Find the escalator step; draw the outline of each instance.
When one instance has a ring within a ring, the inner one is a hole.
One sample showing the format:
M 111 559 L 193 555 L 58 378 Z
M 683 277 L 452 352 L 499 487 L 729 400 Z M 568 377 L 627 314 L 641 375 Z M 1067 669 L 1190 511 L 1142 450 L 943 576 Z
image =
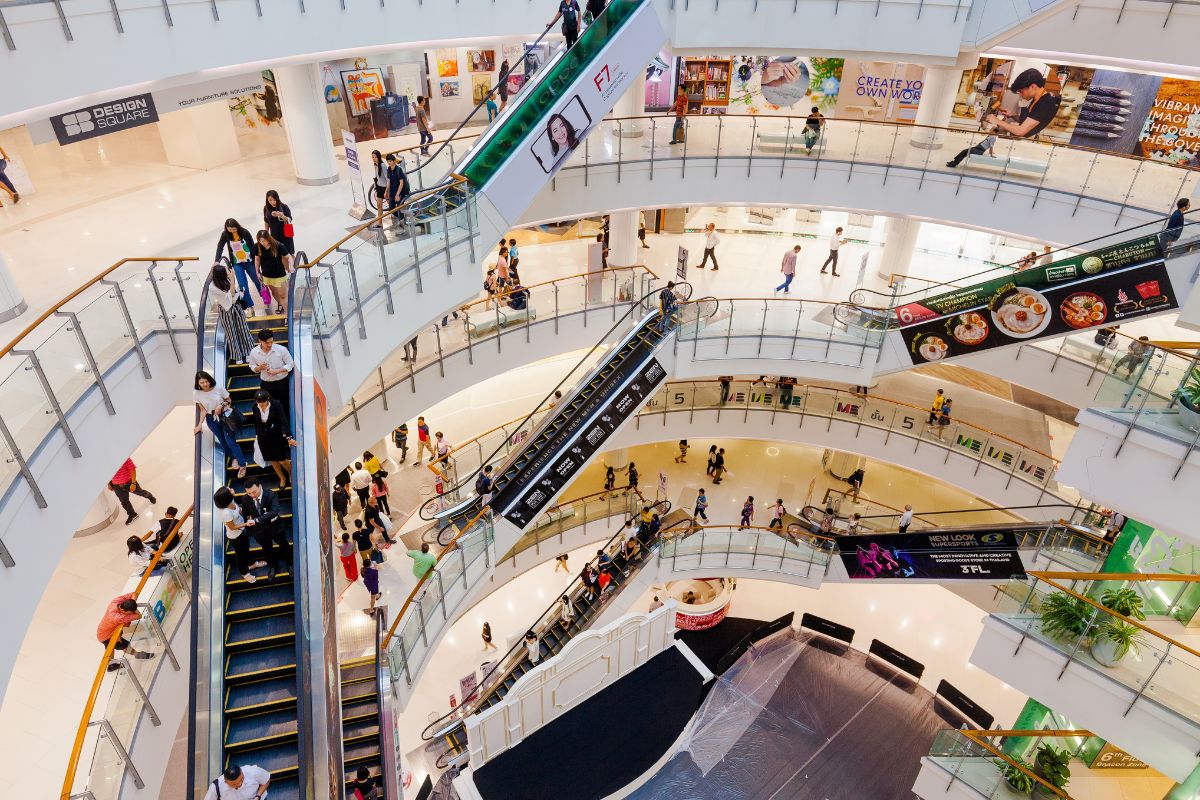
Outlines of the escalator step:
M 379 775 L 381 763 L 379 740 L 344 745 L 344 762 L 346 782 L 354 779 L 357 768 L 363 766 L 370 768 L 372 775 Z
M 379 737 L 379 725 L 377 719 L 366 719 L 356 721 L 352 723 L 343 725 L 343 738 L 346 743 L 359 743 L 366 739 L 374 739 L 377 745 Z
M 292 572 L 288 569 L 277 573 L 273 581 L 264 574 L 255 574 L 257 579 L 254 584 L 247 583 L 238 573 L 233 562 L 227 558 L 226 573 L 226 591 L 239 590 L 245 588 L 256 587 L 278 583 L 292 585 Z M 265 568 L 257 568 L 253 573 L 265 573 Z
M 252 763 L 272 773 L 271 787 L 269 796 L 271 800 L 275 800 L 275 786 L 278 778 L 296 776 L 298 772 L 298 752 L 295 743 L 273 744 L 262 747 L 249 747 L 237 754 L 225 753 L 225 765 Z
M 225 634 L 226 647 L 232 651 L 295 640 L 295 622 L 293 613 L 287 613 L 246 620 L 231 621 L 227 624 Z
M 226 599 L 226 620 L 230 621 L 282 613 L 285 609 L 294 607 L 294 586 L 290 583 L 266 583 L 263 587 L 257 582 L 252 585 L 248 584 L 243 588 L 228 593 Z
M 242 750 L 252 747 L 261 747 L 274 743 L 278 743 L 295 739 L 298 731 L 298 722 L 296 709 L 292 708 L 242 716 L 227 720 L 226 727 L 225 747 L 227 752 L 231 750 Z
M 227 687 L 234 683 L 249 682 L 285 674 L 294 676 L 296 668 L 295 648 L 293 642 L 263 648 L 249 649 L 229 654 L 226 659 L 225 682 Z
M 294 777 L 281 777 L 273 772 L 269 792 L 269 796 L 270 800 L 300 800 L 300 792 L 298 780 Z
M 226 684 L 225 711 L 227 718 L 287 706 L 294 706 L 297 697 L 295 675 L 291 674 L 284 676 L 244 683 Z
M 367 698 L 375 698 L 377 694 L 377 688 L 375 680 L 363 680 L 351 682 L 341 684 L 341 696 L 343 704 L 357 701 Z
M 378 718 L 379 709 L 376 697 L 372 695 L 368 697 L 349 701 L 343 700 L 342 709 L 342 716 L 343 722 L 356 721 L 361 719 Z

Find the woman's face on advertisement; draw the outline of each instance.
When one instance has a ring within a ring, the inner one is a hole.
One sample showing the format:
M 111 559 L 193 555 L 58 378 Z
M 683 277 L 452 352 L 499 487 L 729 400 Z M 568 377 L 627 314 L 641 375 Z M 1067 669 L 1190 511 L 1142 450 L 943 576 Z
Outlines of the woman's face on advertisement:
M 568 131 L 565 122 L 560 118 L 555 118 L 551 123 L 551 135 L 555 142 L 561 146 L 566 146 L 568 143 Z

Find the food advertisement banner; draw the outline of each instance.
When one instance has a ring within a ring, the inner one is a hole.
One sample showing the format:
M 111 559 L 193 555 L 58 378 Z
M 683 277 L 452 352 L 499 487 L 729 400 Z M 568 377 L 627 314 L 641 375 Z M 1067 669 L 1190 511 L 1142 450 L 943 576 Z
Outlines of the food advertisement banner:
M 971 579 L 996 582 L 1026 575 L 1013 531 L 954 531 L 894 534 L 836 536 L 837 549 L 850 579 Z
M 1018 344 L 1106 325 L 1121 324 L 1129 319 L 1178 308 L 1165 263 L 1161 261 L 1082 279 L 1041 291 L 1009 283 L 997 289 L 985 303 L 970 310 L 903 328 L 900 332 L 914 364 L 940 361 L 1011 344 Z
M 896 311 L 899 322 L 904 326 L 967 310 L 974 310 L 991 301 L 997 291 L 1009 285 L 1041 291 L 1064 283 L 1162 259 L 1162 251 L 1159 236 L 1153 235 L 1091 251 L 1076 256 L 1002 276 L 994 279 L 899 306 Z

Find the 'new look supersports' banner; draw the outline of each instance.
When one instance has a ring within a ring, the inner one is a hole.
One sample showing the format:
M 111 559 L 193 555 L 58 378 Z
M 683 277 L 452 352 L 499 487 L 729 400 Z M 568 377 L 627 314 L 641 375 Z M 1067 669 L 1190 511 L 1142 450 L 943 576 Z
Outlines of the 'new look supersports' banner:
M 1175 309 L 1178 305 L 1164 260 L 1070 282 L 1042 291 L 1017 285 L 1011 281 L 999 287 L 979 304 L 969 310 L 902 328 L 900 332 L 913 364 L 936 362 L 1002 346 L 1029 342 L 1097 327 L 1118 324 L 1140 317 Z
M 996 582 L 1015 577 L 1024 577 L 1024 566 L 1019 555 L 1013 531 L 940 531 L 915 533 L 836 536 L 837 547 L 848 575 L 852 579 L 972 579 Z
M 1159 237 L 1152 235 L 1103 248 L 1041 266 L 1034 267 L 897 307 L 896 312 L 900 325 L 905 326 L 948 315 L 976 309 L 990 302 L 997 291 L 1010 285 L 1026 289 L 1041 291 L 1081 279 L 1161 259 L 1163 255 Z

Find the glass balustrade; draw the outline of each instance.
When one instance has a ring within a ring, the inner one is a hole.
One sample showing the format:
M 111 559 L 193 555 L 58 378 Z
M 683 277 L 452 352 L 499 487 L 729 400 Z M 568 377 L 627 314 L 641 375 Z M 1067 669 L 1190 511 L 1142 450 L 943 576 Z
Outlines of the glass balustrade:
M 819 581 L 824 574 L 832 555 L 832 540 L 806 534 L 794 536 L 777 529 L 725 526 L 707 526 L 685 529 L 680 533 L 665 539 L 659 549 L 658 560 L 661 567 L 675 573 L 721 569 L 746 569 L 780 574 Z
M 1065 731 L 1005 731 L 1003 736 L 993 732 L 963 730 L 944 730 L 937 733 L 929 750 L 928 760 L 949 774 L 950 780 L 946 790 L 956 782 L 964 783 L 989 800 L 1007 800 L 1029 796 L 1029 788 L 1019 790 L 1016 786 L 1042 788 L 1029 765 L 1039 747 L 1046 743 L 1057 750 L 1064 750 L 1073 758 L 1081 758 L 1090 737 L 1085 732 L 1075 735 Z M 1039 796 L 1048 797 L 1056 796 L 1046 787 Z M 1019 772 L 1023 777 L 1014 776 L 1010 784 L 1008 775 Z

